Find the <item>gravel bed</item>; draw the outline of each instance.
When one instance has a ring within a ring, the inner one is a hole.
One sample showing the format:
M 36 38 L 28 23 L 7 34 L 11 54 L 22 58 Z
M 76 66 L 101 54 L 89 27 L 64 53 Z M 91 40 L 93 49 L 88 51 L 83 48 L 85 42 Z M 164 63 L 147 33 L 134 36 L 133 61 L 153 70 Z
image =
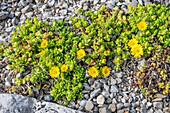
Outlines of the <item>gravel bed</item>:
M 133 71 L 127 72 L 125 69 L 121 72 L 116 72 L 112 70 L 110 77 L 97 79 L 92 78 L 86 73 L 86 77 L 88 78 L 88 82 L 83 84 L 84 88 L 83 93 L 84 95 L 83 100 L 77 100 L 77 102 L 72 102 L 66 107 L 68 107 L 85 112 L 94 112 L 109 113 L 113 112 L 122 113 L 126 112 L 135 113 L 141 112 L 142 113 L 169 113 L 170 111 L 169 105 L 170 96 L 165 96 L 161 94 L 156 95 L 153 100 L 148 99 L 145 95 L 142 94 L 139 88 L 131 85 L 132 83 L 136 82 L 136 78 L 128 75 L 133 75 Z M 38 17 L 40 20 L 52 22 L 53 20 L 58 21 L 65 19 L 68 23 L 70 17 L 74 17 L 78 16 L 80 17 L 77 13 L 77 9 L 82 8 L 87 11 L 91 10 L 96 11 L 103 5 L 106 5 L 107 8 L 113 10 L 116 6 L 125 12 L 128 11 L 128 5 L 131 5 L 133 8 L 139 4 L 143 5 L 154 4 L 152 3 L 159 4 L 165 4 L 166 8 L 170 6 L 170 0 L 119 0 L 123 2 L 119 2 L 118 0 L 0 0 L 0 43 L 7 45 L 10 43 L 12 35 L 12 31 L 15 31 L 15 26 L 21 26 L 27 18 L 32 20 L 34 17 Z M 30 70 L 25 71 L 27 72 L 15 74 L 15 72 L 9 68 L 8 64 L 10 63 L 6 57 L 4 58 L 0 58 L 0 91 L 6 92 L 6 87 L 10 87 L 15 83 L 14 77 L 21 78 L 26 75 L 31 74 Z M 37 99 L 42 99 L 46 101 L 51 101 L 54 99 L 49 95 L 38 92 L 40 93 Z M 146 61 L 145 59 L 139 59 L 135 65 L 140 70 Z M 113 66 L 112 62 L 107 62 L 107 65 L 112 67 Z

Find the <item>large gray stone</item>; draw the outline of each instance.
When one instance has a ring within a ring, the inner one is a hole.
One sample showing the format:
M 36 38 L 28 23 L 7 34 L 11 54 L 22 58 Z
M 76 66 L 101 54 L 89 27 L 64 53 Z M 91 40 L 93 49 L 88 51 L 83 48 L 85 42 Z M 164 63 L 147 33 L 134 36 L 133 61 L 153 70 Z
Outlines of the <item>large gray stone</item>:
M 0 92 L 0 113 L 83 113 L 80 111 L 74 110 L 57 104 L 49 102 L 42 101 L 42 102 L 36 100 L 35 98 L 25 97 L 21 95 L 13 94 L 6 94 L 2 93 L 2 95 Z
M 7 94 L 0 94 L 0 113 L 12 113 L 13 111 L 17 113 L 21 112 L 22 113 L 31 113 L 35 112 L 34 106 L 35 107 L 36 105 L 36 99 L 32 98 L 27 98 L 23 96 L 14 94 L 13 95 Z

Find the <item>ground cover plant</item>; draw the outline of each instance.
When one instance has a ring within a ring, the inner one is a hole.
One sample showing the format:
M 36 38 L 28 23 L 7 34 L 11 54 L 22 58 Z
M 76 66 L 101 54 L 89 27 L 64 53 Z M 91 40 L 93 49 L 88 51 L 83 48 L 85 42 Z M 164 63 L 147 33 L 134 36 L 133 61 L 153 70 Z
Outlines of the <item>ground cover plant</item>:
M 119 71 L 124 63 L 132 58 L 144 58 L 148 59 L 153 57 L 154 58 L 150 61 L 155 63 L 159 62 L 162 64 L 166 63 L 166 71 L 163 66 L 159 70 L 159 76 L 156 78 L 150 77 L 150 74 L 143 74 L 148 72 L 145 68 L 137 73 L 138 81 L 135 85 L 140 87 L 145 94 L 153 94 L 160 89 L 158 93 L 169 94 L 169 88 L 170 84 L 169 77 L 169 52 L 170 40 L 169 38 L 170 34 L 169 30 L 170 22 L 170 15 L 169 17 L 170 10 L 163 5 L 155 5 L 133 7 L 129 6 L 129 10 L 126 15 L 125 12 L 116 7 L 114 11 L 110 11 L 103 6 L 97 12 L 89 11 L 86 12 L 81 9 L 77 10 L 79 14 L 84 16 L 84 18 L 70 18 L 71 24 L 66 23 L 63 20 L 59 22 L 53 21 L 53 23 L 39 21 L 36 17 L 33 21 L 26 19 L 26 24 L 16 28 L 16 33 L 14 31 L 10 47 L 2 45 L 0 50 L 1 56 L 6 56 L 11 62 L 10 68 L 15 70 L 16 73 L 25 71 L 32 68 L 32 75 L 28 75 L 22 78 L 16 78 L 16 84 L 8 91 L 12 93 L 17 93 L 17 88 L 22 87 L 26 88 L 27 92 L 26 95 L 33 95 L 33 89 L 50 89 L 51 96 L 53 96 L 55 101 L 63 100 L 63 105 L 67 104 L 72 100 L 81 99 L 83 96 L 81 92 L 83 89 L 82 83 L 87 81 L 85 77 L 85 69 L 89 75 L 94 78 L 107 77 L 111 74 L 111 70 Z M 154 87 L 155 90 L 151 92 L 150 86 Z M 114 65 L 109 65 L 110 60 Z M 160 79 L 159 81 L 155 82 L 155 79 Z M 154 82 L 150 82 L 152 78 Z M 155 59 L 159 58 L 159 60 Z

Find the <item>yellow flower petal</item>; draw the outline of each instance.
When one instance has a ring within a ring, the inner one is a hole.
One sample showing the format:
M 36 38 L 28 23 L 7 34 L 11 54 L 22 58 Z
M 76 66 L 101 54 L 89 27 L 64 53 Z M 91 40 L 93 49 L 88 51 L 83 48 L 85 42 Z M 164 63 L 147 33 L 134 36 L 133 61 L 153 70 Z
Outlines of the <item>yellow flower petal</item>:
M 84 57 L 85 55 L 86 57 L 86 54 L 84 50 L 80 49 L 81 50 L 77 51 L 77 55 L 79 59 L 80 57 L 80 59 Z
M 107 77 L 110 75 L 110 71 L 109 67 L 106 66 L 102 68 L 102 74 Z
M 91 78 L 95 78 L 99 75 L 99 71 L 96 69 L 98 68 L 92 67 L 88 70 L 89 75 L 93 77 Z
M 137 26 L 139 30 L 144 31 L 146 28 L 147 30 L 147 23 L 143 21 L 141 22 L 137 25 Z
M 104 51 L 104 55 L 107 56 L 111 55 L 110 54 L 110 51 Z
M 50 76 L 53 77 L 58 77 L 60 73 L 59 68 L 57 67 L 52 67 L 50 71 Z
M 133 56 L 134 54 L 134 58 L 141 58 L 141 55 L 143 55 L 143 49 L 141 45 L 137 44 L 138 45 L 134 45 L 131 50 L 132 54 Z
M 128 42 L 128 46 L 132 48 L 134 45 L 138 44 L 138 41 L 136 39 L 132 39 Z
M 48 43 L 47 41 L 43 41 L 41 44 L 42 49 L 43 48 L 47 47 Z
M 66 72 L 68 70 L 68 66 L 64 64 L 63 64 L 61 68 L 62 73 L 63 72 Z

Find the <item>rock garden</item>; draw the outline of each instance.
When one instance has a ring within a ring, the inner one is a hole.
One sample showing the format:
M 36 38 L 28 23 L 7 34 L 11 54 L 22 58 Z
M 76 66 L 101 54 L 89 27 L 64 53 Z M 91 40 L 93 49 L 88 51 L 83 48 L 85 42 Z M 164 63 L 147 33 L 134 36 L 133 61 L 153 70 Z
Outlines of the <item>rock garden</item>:
M 170 2 L 167 0 L 0 0 L 0 104 L 0 111 L 4 113 L 8 113 L 14 112 L 18 113 L 23 112 L 28 113 L 35 112 L 39 113 L 43 112 L 62 113 L 66 112 L 115 113 L 169 113 L 170 111 L 170 29 Z M 7 98 L 7 102 L 3 99 Z

